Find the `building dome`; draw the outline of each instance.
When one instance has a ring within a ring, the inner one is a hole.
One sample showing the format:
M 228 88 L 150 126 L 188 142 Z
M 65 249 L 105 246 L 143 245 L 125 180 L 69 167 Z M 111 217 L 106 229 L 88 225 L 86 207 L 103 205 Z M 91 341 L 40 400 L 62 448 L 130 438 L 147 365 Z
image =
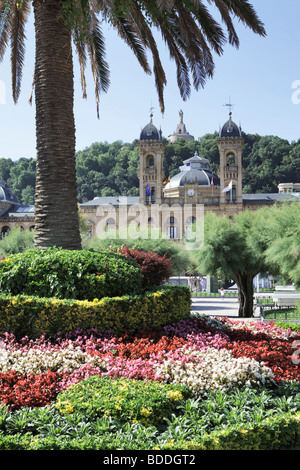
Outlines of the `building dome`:
M 211 181 L 213 177 L 213 182 L 214 186 L 220 186 L 220 181 L 218 176 L 210 170 L 206 170 L 204 169 L 200 170 L 194 169 L 182 171 L 170 179 L 170 181 L 165 187 L 165 189 L 171 189 L 175 188 L 182 187 L 186 184 L 198 184 L 198 186 L 211 186 Z
M 6 184 L 7 183 L 2 180 L 0 180 L 0 202 L 8 202 L 14 204 L 19 204 L 19 202 L 17 196 L 8 188 L 7 188 Z
M 140 140 L 162 140 L 161 133 L 155 126 L 152 121 L 152 114 L 151 116 L 151 120 L 142 130 L 140 136 Z
M 229 114 L 229 119 L 223 126 L 220 132 L 220 137 L 231 137 L 229 138 L 236 137 L 241 137 L 241 128 L 236 125 L 232 120 L 231 115 L 232 117 L 232 113 Z
M 214 186 L 220 186 L 220 180 L 218 176 L 209 169 L 209 161 L 203 157 L 199 157 L 196 152 L 193 157 L 184 161 L 184 165 L 180 167 L 180 172 L 170 179 L 169 183 L 165 187 L 164 189 L 171 189 L 175 188 L 182 187 L 186 184 L 196 184 L 199 186 L 211 186 L 212 178 Z

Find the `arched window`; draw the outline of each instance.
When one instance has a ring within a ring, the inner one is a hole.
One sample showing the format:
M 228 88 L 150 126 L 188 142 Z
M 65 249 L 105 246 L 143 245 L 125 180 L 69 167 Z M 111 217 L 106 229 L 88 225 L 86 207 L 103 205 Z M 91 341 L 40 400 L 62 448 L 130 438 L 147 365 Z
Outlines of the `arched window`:
M 174 216 L 170 216 L 167 220 L 167 229 L 168 237 L 171 239 L 176 239 L 178 236 L 177 224 L 177 220 Z
M 234 184 L 232 187 L 232 201 L 235 202 L 236 200 L 236 187 Z
M 106 224 L 105 231 L 115 228 L 115 219 L 111 218 L 108 218 L 106 222 Z
M 2 240 L 5 236 L 7 236 L 10 230 L 11 229 L 7 226 L 3 226 L 1 230 L 1 236 Z
M 196 222 L 196 218 L 193 216 L 189 216 L 186 221 L 187 224 L 194 224 Z
M 226 164 L 228 165 L 235 164 L 235 155 L 233 153 L 229 153 L 228 155 L 227 153 L 226 160 Z
M 147 162 L 146 162 L 148 167 L 153 167 L 154 165 L 154 159 L 153 155 L 149 155 L 148 157 L 147 155 Z
M 154 204 L 155 202 L 155 189 L 153 186 L 151 189 L 151 203 Z

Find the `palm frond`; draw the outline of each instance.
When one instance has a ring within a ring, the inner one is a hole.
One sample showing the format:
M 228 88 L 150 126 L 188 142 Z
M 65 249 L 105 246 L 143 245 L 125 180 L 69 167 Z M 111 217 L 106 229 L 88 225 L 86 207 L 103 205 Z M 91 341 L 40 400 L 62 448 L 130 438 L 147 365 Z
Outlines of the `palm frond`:
M 134 24 L 127 19 L 122 17 L 115 17 L 114 20 L 114 24 L 121 38 L 127 43 L 134 53 L 143 69 L 147 74 L 152 74 L 147 60 L 147 56 L 144 47 L 140 38 L 137 30 Z
M 12 86 L 13 99 L 16 104 L 18 100 L 21 88 L 22 72 L 25 53 L 25 41 L 26 37 L 25 32 L 25 26 L 30 10 L 30 2 L 27 0 L 23 0 L 20 4 L 17 0 L 13 0 L 10 21 L 10 29 L 11 55 Z
M 208 9 L 204 6 L 202 2 L 198 0 L 191 0 L 192 7 L 190 8 L 190 12 L 193 16 L 203 34 L 206 38 L 215 53 L 216 52 L 220 56 L 223 52 L 223 46 L 226 42 L 226 37 L 222 28 L 218 22 L 214 19 Z M 222 0 L 220 2 L 223 6 L 224 4 Z M 226 8 L 223 9 L 226 11 Z
M 74 0 L 76 4 L 77 9 L 80 13 L 78 23 L 73 28 L 73 34 L 75 42 L 75 46 L 79 60 L 81 77 L 81 83 L 83 94 L 83 98 L 86 98 L 86 88 L 85 69 L 87 61 L 87 53 L 89 56 L 94 82 L 96 103 L 97 115 L 99 118 L 99 103 L 100 93 L 108 91 L 109 83 L 109 70 L 108 65 L 105 59 L 105 45 L 103 36 L 98 19 L 95 14 L 96 1 L 93 2 L 84 0 Z
M 229 13 L 228 8 L 225 3 L 221 0 L 212 0 L 215 4 L 216 6 L 219 10 L 221 17 L 227 28 L 228 34 L 229 43 L 237 48 L 239 47 L 239 39 L 235 29 Z M 211 4 L 211 0 L 207 0 L 210 2 Z
M 207 77 L 211 78 L 213 76 L 214 68 L 214 63 L 212 54 L 201 31 L 194 20 L 191 14 L 180 6 L 177 8 L 178 12 L 178 23 L 180 28 L 180 32 L 185 44 L 185 48 L 184 52 L 193 76 L 193 83 L 196 90 L 200 87 L 204 87 Z
M 105 45 L 101 29 L 96 19 L 94 28 L 86 38 L 86 47 L 89 54 L 92 72 L 94 80 L 95 92 L 97 115 L 99 119 L 99 100 L 101 91 L 107 92 L 110 83 L 109 78 L 109 70 L 108 65 L 105 59 Z
M 86 46 L 84 42 L 79 40 L 75 42 L 75 46 L 78 58 L 80 68 L 81 84 L 82 89 L 83 97 L 85 100 L 87 98 L 86 85 L 85 71 L 86 63 Z
M 236 16 L 239 20 L 250 28 L 254 32 L 262 36 L 266 36 L 266 31 L 264 25 L 256 13 L 253 7 L 248 0 L 223 0 L 220 4 L 220 0 L 208 0 L 211 4 L 211 2 L 215 3 L 218 9 L 224 5 L 229 14 Z
M 11 23 L 10 20 L 10 14 L 12 6 L 12 4 L 10 0 L 1 0 L 0 3 L 0 61 L 2 61 L 4 56 L 5 51 L 9 41 L 9 35 Z
M 167 82 L 166 77 L 160 58 L 156 42 L 152 33 L 151 29 L 148 25 L 146 19 L 145 21 L 144 13 L 140 7 L 135 3 L 137 2 L 132 2 L 129 8 L 129 12 L 136 25 L 138 31 L 141 39 L 146 48 L 148 48 L 151 52 L 153 60 L 153 68 L 155 79 L 155 83 L 158 95 L 160 108 L 163 115 L 165 109 L 164 100 L 164 88 Z
M 169 49 L 170 54 L 170 58 L 174 60 L 176 64 L 177 76 L 177 83 L 181 96 L 184 101 L 190 97 L 191 89 L 189 74 L 189 69 L 185 59 L 181 51 L 183 44 L 177 29 L 174 25 L 170 24 L 168 28 L 166 25 L 159 21 L 159 25 L 161 32 L 162 36 L 167 45 Z

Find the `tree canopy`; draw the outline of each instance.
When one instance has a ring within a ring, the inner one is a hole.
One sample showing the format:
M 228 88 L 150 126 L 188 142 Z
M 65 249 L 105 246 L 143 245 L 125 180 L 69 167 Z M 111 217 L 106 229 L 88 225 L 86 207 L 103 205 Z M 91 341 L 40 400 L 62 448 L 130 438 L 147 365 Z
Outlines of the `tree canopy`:
M 136 140 L 130 143 L 116 141 L 112 143 L 104 142 L 97 142 L 76 153 L 77 191 L 79 202 L 99 196 L 116 196 L 120 195 L 135 196 L 139 194 L 138 170 L 139 166 L 139 156 Z M 243 193 L 263 193 L 278 192 L 278 183 L 299 182 L 300 152 L 300 139 L 291 143 L 276 136 L 264 136 L 249 134 L 244 134 L 245 144 L 243 154 L 243 164 L 245 172 L 243 182 Z M 211 162 L 211 169 L 217 173 L 219 165 L 219 154 L 217 146 L 218 132 L 204 134 L 200 140 L 187 141 L 179 138 L 175 143 L 171 143 L 165 139 L 164 168 L 166 175 L 174 176 L 184 160 L 194 155 L 196 151 Z M 10 159 L 0 158 L 0 179 L 4 180 L 23 204 L 34 204 L 35 174 L 36 158 L 22 158 L 14 161 Z
M 238 288 L 240 305 L 239 310 L 239 317 L 251 317 L 253 313 L 253 279 L 258 274 L 264 275 L 268 273 L 281 276 L 289 282 L 293 282 L 296 286 L 300 287 L 300 203 L 296 202 L 261 209 L 254 211 L 243 211 L 231 219 L 225 216 L 219 216 L 212 213 L 206 213 L 204 223 L 204 244 L 199 250 L 195 251 L 195 257 L 199 271 L 203 273 L 234 280 Z

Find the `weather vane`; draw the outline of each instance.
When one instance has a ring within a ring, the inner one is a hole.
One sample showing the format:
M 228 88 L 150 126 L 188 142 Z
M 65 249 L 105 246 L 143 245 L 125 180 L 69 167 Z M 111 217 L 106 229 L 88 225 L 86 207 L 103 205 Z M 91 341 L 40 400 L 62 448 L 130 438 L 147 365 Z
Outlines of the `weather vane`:
M 223 106 L 228 107 L 230 113 L 232 113 L 232 109 L 234 105 L 232 103 L 231 105 L 231 100 L 229 96 L 229 103 L 224 104 Z
M 153 114 L 153 110 L 156 109 L 152 106 L 152 102 L 151 104 L 150 111 L 150 117 L 152 121 Z

